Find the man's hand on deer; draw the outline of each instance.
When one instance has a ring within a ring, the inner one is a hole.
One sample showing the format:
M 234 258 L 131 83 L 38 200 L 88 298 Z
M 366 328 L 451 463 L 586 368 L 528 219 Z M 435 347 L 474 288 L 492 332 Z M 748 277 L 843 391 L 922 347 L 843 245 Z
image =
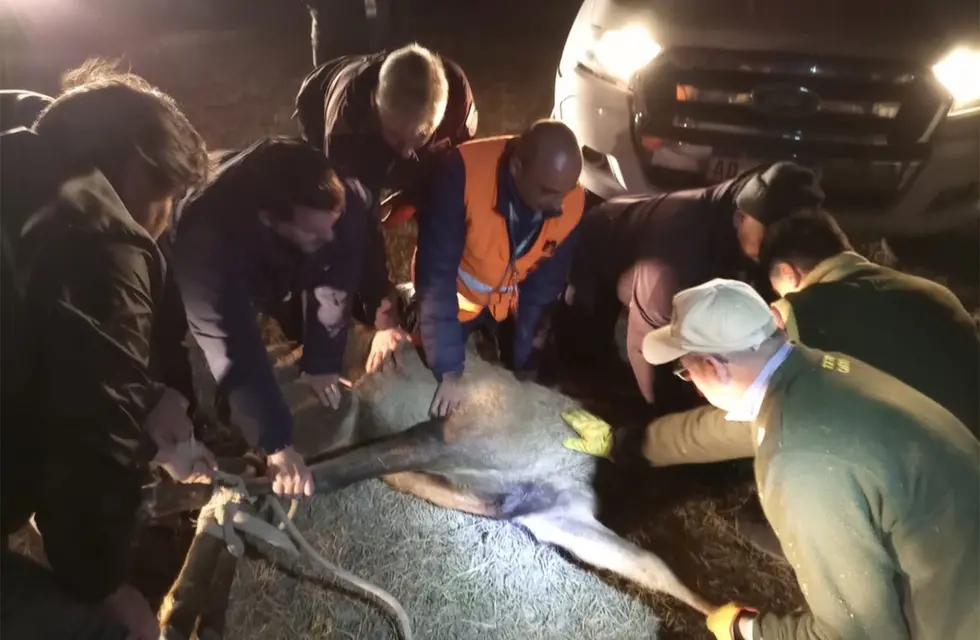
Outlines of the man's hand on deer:
M 207 482 L 211 471 L 217 467 L 217 463 L 212 453 L 201 443 L 194 439 L 192 422 L 188 414 L 189 402 L 183 395 L 171 388 L 166 388 L 155 406 L 144 421 L 143 427 L 159 449 L 151 464 L 164 469 L 177 482 Z
M 755 609 L 741 606 L 735 603 L 728 603 L 712 612 L 707 618 L 706 625 L 709 631 L 719 640 L 748 640 L 752 637 L 754 620 L 757 614 Z
M 410 335 L 402 329 L 395 327 L 377 331 L 373 337 L 365 369 L 367 373 L 372 373 L 381 369 L 388 360 L 394 362 L 396 352 L 400 346 L 411 341 Z
M 339 409 L 342 398 L 342 387 L 350 385 L 344 385 L 344 380 L 337 374 L 309 374 L 303 373 L 301 380 L 312 388 L 323 405 L 332 409 Z
M 190 439 L 171 445 L 160 447 L 152 462 L 156 466 L 162 468 L 176 481 L 184 483 L 205 483 L 210 482 L 211 473 L 217 468 L 217 461 L 210 450 L 191 435 Z
M 432 417 L 446 417 L 459 407 L 465 397 L 465 392 L 462 381 L 461 375 L 453 373 L 446 373 L 443 377 L 436 390 L 430 406 L 429 412 Z
M 273 479 L 273 491 L 277 496 L 287 497 L 312 496 L 314 492 L 314 483 L 312 474 L 302 457 L 294 448 L 290 446 L 268 456 L 267 460 L 269 476 Z
M 578 433 L 579 437 L 566 439 L 562 445 L 569 449 L 597 457 L 608 457 L 612 454 L 613 438 L 613 433 L 611 425 L 595 415 L 583 410 L 568 411 L 561 414 L 562 419 L 573 429 Z

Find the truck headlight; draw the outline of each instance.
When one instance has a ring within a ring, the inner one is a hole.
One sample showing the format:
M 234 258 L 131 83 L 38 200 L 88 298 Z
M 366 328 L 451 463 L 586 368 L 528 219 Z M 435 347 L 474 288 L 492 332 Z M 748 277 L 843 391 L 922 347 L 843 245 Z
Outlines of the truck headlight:
M 980 111 L 980 49 L 962 47 L 954 50 L 933 67 L 933 72 L 936 78 L 950 94 L 954 100 L 949 112 L 948 116 L 955 116 Z
M 661 47 L 641 25 L 633 25 L 624 28 L 605 30 L 594 26 L 592 41 L 586 49 L 580 63 L 594 73 L 619 83 L 627 84 L 636 72 L 643 68 L 661 52 Z

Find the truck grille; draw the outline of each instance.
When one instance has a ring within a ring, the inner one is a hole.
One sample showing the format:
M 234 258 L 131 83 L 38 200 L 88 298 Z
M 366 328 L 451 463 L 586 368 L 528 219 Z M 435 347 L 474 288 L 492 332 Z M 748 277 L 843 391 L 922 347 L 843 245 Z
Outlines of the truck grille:
M 696 48 L 676 48 L 664 52 L 639 76 L 634 129 L 641 147 L 650 150 L 650 140 L 711 147 L 714 156 L 747 157 L 769 160 L 793 158 L 808 164 L 826 166 L 823 182 L 831 205 L 836 191 L 850 202 L 869 196 L 869 205 L 886 205 L 909 183 L 928 151 L 929 141 L 949 105 L 929 73 L 904 63 L 765 52 L 735 52 Z M 839 176 L 834 178 L 834 167 L 848 167 Z M 866 165 L 858 177 L 854 163 Z

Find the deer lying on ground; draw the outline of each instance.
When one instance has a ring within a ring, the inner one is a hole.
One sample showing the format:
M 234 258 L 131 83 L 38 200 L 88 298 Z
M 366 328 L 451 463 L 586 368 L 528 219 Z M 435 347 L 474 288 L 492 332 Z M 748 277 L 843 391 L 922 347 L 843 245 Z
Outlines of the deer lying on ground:
M 276 368 L 285 396 L 294 414 L 296 448 L 311 461 L 318 493 L 325 493 L 366 479 L 380 478 L 396 490 L 414 495 L 436 505 L 486 517 L 510 521 L 525 527 L 538 541 L 561 547 L 589 565 L 613 572 L 646 589 L 666 593 L 707 615 L 713 606 L 686 586 L 659 557 L 630 543 L 596 520 L 597 497 L 592 485 L 597 459 L 562 447 L 562 441 L 574 434 L 559 414 L 579 407 L 575 401 L 544 386 L 518 381 L 510 372 L 468 353 L 464 381 L 468 388 L 465 402 L 447 420 L 431 420 L 427 411 L 437 383 L 414 347 L 407 346 L 398 353 L 395 364 L 356 380 L 342 409 L 334 411 L 324 408 L 309 387 L 297 380 L 296 353 L 279 360 Z M 349 337 L 348 363 L 363 365 L 373 333 L 359 326 Z M 324 459 L 323 453 L 342 449 L 343 453 Z M 180 577 L 171 592 L 172 601 L 182 581 Z

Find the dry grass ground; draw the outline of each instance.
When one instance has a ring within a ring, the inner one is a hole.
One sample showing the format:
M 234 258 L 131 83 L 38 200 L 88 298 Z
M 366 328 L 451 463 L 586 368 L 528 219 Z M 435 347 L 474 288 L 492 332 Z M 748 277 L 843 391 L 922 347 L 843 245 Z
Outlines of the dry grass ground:
M 583 568 L 553 550 L 535 544 L 517 527 L 438 509 L 372 481 L 309 502 L 299 513 L 298 524 L 328 558 L 390 590 L 407 607 L 421 639 L 630 638 L 667 638 L 707 638 L 702 618 L 663 598 L 641 593 Z M 5 40 L 2 87 L 24 86 L 52 93 L 59 73 L 90 55 L 126 55 L 135 70 L 174 95 L 214 148 L 242 145 L 262 135 L 293 133 L 291 100 L 309 64 L 308 29 L 299 2 L 242 0 L 243 13 L 260 4 L 263 16 L 222 25 L 203 19 L 197 26 L 155 34 L 153 25 L 127 25 L 119 14 L 72 19 L 57 30 L 39 23 L 29 26 L 29 39 L 15 52 Z M 737 534 L 733 515 L 753 492 L 743 469 L 726 466 L 661 470 L 603 470 L 608 525 L 667 559 L 690 584 L 718 601 L 733 599 L 785 613 L 800 605 L 801 598 L 790 568 L 750 549 Z M 480 134 L 514 131 L 550 111 L 552 74 L 566 28 L 578 5 L 573 1 L 459 3 L 436 0 L 417 4 L 424 8 L 409 22 L 408 34 L 460 61 L 470 76 L 480 109 Z M 244 640 L 264 638 L 390 638 L 387 618 L 370 606 L 321 586 L 287 577 L 261 562 L 242 562 L 232 598 L 229 637 Z M 143 542 L 142 575 L 152 585 L 166 584 L 179 564 L 188 529 L 185 523 L 153 528 Z M 977 308 L 976 234 L 962 242 L 969 253 L 944 267 L 967 275 L 949 282 L 972 308 Z M 391 268 L 396 280 L 405 280 L 414 239 L 413 225 L 406 225 L 389 236 Z M 959 250 L 946 243 L 924 250 L 926 262 L 941 263 Z
M 412 619 L 417 637 L 436 640 L 479 637 L 497 639 L 536 638 L 657 638 L 658 618 L 641 600 L 627 596 L 585 569 L 574 566 L 554 550 L 534 543 L 526 533 L 515 526 L 436 508 L 415 498 L 393 492 L 379 481 L 370 481 L 310 502 L 297 519 L 313 545 L 328 552 L 332 560 L 390 591 L 404 606 Z M 387 614 L 316 584 L 284 579 L 261 562 L 251 562 L 240 569 L 230 609 L 232 635 L 257 639 L 322 637 L 385 638 L 391 633 Z
M 331 559 L 389 590 L 408 609 L 420 639 L 476 638 L 656 638 L 659 624 L 665 627 L 661 637 L 698 638 L 696 629 L 674 603 L 642 593 L 573 564 L 555 550 L 535 544 L 524 531 L 514 526 L 437 509 L 410 497 L 393 493 L 376 480 L 313 501 L 297 520 L 317 548 L 329 550 Z M 285 579 L 262 562 L 251 562 L 240 568 L 229 616 L 236 637 L 261 638 L 347 637 L 381 638 L 389 628 L 387 618 L 367 604 L 355 604 L 346 596 L 311 583 Z M 702 542 L 699 556 L 694 558 L 711 592 L 749 598 L 732 590 L 727 576 L 753 565 L 754 592 L 767 595 L 767 605 L 789 611 L 797 597 L 785 587 L 793 581 L 788 566 L 775 564 L 736 541 L 726 501 L 699 500 L 681 504 L 659 515 L 657 523 L 635 538 L 649 548 L 660 549 L 650 539 L 676 537 L 680 528 Z

